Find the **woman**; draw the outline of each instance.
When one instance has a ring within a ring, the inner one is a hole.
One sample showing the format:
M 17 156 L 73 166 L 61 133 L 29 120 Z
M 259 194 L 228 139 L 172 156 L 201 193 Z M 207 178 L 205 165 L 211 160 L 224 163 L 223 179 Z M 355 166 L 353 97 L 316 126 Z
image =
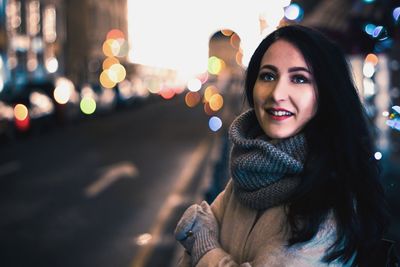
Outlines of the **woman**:
M 379 173 L 377 162 L 373 159 L 374 150 L 367 120 L 344 56 L 338 47 L 317 31 L 297 25 L 279 28 L 262 41 L 250 60 L 245 81 L 246 98 L 251 109 L 241 115 L 232 123 L 229 133 L 233 146 L 230 161 L 231 179 L 225 189 L 210 206 L 205 202 L 189 207 L 181 219 L 175 231 L 176 238 L 185 247 L 186 252 L 181 262 L 182 266 L 335 266 L 365 266 L 387 227 L 387 216 L 382 188 L 378 179 Z

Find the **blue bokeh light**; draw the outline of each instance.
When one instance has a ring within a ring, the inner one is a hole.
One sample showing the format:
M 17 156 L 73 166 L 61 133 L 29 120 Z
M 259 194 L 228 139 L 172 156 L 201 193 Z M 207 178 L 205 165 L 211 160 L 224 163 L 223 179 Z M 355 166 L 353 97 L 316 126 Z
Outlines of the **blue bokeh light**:
M 366 24 L 364 28 L 365 32 L 370 35 L 372 35 L 376 27 L 376 25 L 369 23 L 370 24 Z
M 296 3 L 292 3 L 284 9 L 284 13 L 285 17 L 289 20 L 293 20 L 298 21 L 302 19 L 304 13 L 302 8 L 297 4 Z
M 213 131 L 215 132 L 219 130 L 222 126 L 222 122 L 220 118 L 216 116 L 214 116 L 210 118 L 209 123 L 209 128 Z
M 399 22 L 398 21 L 400 17 L 400 7 L 396 7 L 393 11 L 393 17 L 395 21 L 395 22 Z
M 381 41 L 385 40 L 389 38 L 387 30 L 382 26 L 377 26 L 374 30 L 372 34 L 372 37 L 377 39 Z

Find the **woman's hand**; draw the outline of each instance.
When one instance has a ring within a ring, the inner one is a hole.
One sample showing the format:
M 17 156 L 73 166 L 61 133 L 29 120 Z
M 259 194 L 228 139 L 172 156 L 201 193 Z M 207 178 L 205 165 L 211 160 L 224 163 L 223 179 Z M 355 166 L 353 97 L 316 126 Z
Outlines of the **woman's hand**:
M 210 207 L 204 200 L 200 205 L 194 204 L 187 209 L 178 223 L 175 232 L 175 238 L 183 245 L 186 250 L 192 257 L 192 266 L 196 265 L 198 261 L 205 253 L 214 248 L 220 247 L 218 242 L 219 232 L 217 221 Z

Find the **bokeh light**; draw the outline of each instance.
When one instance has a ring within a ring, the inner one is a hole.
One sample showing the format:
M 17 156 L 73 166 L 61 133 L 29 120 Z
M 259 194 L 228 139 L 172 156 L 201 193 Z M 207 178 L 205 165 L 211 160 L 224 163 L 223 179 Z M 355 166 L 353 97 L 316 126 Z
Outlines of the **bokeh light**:
M 109 89 L 113 88 L 116 84 L 115 82 L 111 80 L 107 73 L 108 71 L 109 70 L 105 70 L 101 73 L 99 81 L 104 88 L 108 88 Z
M 233 33 L 233 31 L 228 29 L 224 29 L 220 31 L 222 32 L 221 33 L 226 36 L 228 37 L 232 35 Z
M 146 234 L 142 234 L 136 238 L 136 244 L 140 246 L 143 246 L 148 244 L 152 239 L 152 235 L 148 233 L 144 233 Z
M 18 120 L 22 121 L 25 120 L 28 116 L 28 110 L 26 106 L 22 104 L 17 104 L 14 108 L 14 115 L 17 121 Z
M 215 86 L 211 85 L 207 87 L 204 92 L 204 100 L 205 102 L 209 102 L 212 96 L 218 92 L 218 90 Z
M 370 78 L 374 75 L 375 71 L 375 67 L 373 63 L 369 62 L 365 62 L 363 68 L 363 73 L 365 77 Z
M 208 63 L 208 72 L 214 75 L 218 75 L 221 72 L 225 65 L 224 61 L 218 58 L 218 57 L 213 56 L 209 58 Z
M 235 33 L 231 35 L 230 39 L 230 43 L 233 48 L 238 49 L 239 49 L 240 45 L 240 37 Z
M 222 122 L 220 118 L 216 116 L 214 116 L 209 119 L 209 128 L 213 131 L 215 132 L 219 130 L 222 126 Z
M 199 79 L 195 78 L 190 80 L 189 80 L 187 84 L 187 86 L 188 90 L 192 92 L 196 92 L 200 90 L 202 85 L 201 81 Z
M 113 29 L 109 31 L 106 36 L 106 39 L 118 39 L 120 38 L 125 39 L 125 36 L 123 32 L 117 29 Z
M 400 131 L 400 106 L 393 106 L 392 108 L 393 112 L 389 115 L 389 119 L 386 122 L 387 125 L 393 129 Z
M 367 55 L 365 59 L 365 62 L 369 62 L 373 64 L 375 66 L 377 65 L 379 61 L 378 57 L 374 54 L 371 53 Z
M 216 111 L 220 110 L 222 108 L 223 104 L 223 97 L 219 94 L 218 93 L 211 96 L 209 103 L 211 110 Z
M 58 65 L 58 61 L 55 57 L 51 57 L 47 59 L 45 64 L 46 68 L 49 73 L 55 73 L 58 69 L 59 63 Z
M 109 69 L 112 65 L 117 64 L 119 64 L 120 63 L 118 59 L 114 57 L 108 57 L 103 61 L 102 68 L 103 66 L 103 70 Z
M 394 120 L 390 120 L 386 121 L 386 124 L 393 129 L 400 131 L 400 120 L 396 119 Z
M 122 39 L 118 39 L 117 41 L 119 42 L 119 48 L 118 53 L 114 56 L 122 57 L 126 57 L 129 52 L 129 47 L 128 42 Z
M 113 29 L 107 33 L 107 35 L 106 39 L 103 44 L 102 49 L 104 54 L 108 57 L 126 57 L 129 51 L 129 45 L 127 41 L 125 40 L 125 36 L 123 32 L 117 29 Z
M 379 40 L 384 40 L 388 38 L 388 34 L 386 29 L 382 26 L 377 26 L 374 30 L 372 34 L 373 37 Z
M 364 97 L 366 97 L 367 98 L 372 96 L 375 95 L 376 91 L 375 88 L 375 84 L 373 80 L 369 78 L 364 78 L 363 81 Z
M 102 49 L 104 54 L 108 57 L 113 57 L 117 55 L 118 55 L 120 48 L 120 44 L 117 40 L 113 39 L 107 39 L 103 44 Z
M 107 34 L 107 38 L 104 42 L 102 48 L 103 52 L 107 57 L 103 62 L 102 66 L 104 71 L 100 74 L 99 80 L 102 86 L 109 89 L 115 87 L 119 83 L 125 80 L 127 74 L 125 68 L 119 61 L 116 57 L 123 57 L 127 55 L 129 51 L 128 43 L 125 39 L 125 36 L 123 32 L 117 29 L 111 29 Z
M 164 89 L 160 90 L 159 95 L 160 93 L 161 97 L 167 100 L 172 99 L 175 95 L 175 90 L 171 88 L 162 88 Z
M 113 64 L 106 72 L 106 73 L 111 81 L 115 83 L 118 83 L 124 80 L 126 76 L 126 71 L 124 67 L 120 64 Z
M 363 0 L 363 2 L 367 3 L 367 4 L 375 2 L 375 0 Z
M 396 23 L 399 21 L 400 15 L 400 7 L 397 7 L 393 10 L 392 15 L 393 13 L 393 17 Z
M 301 7 L 297 4 L 295 3 L 293 3 L 291 4 L 285 8 L 284 9 L 284 16 L 289 20 L 296 20 L 296 21 L 301 19 L 303 15 L 303 11 Z
M 376 27 L 377 26 L 371 23 L 369 23 L 365 25 L 364 29 L 366 33 L 372 36 L 373 33 Z
M 382 114 L 382 116 L 387 117 L 391 114 L 387 111 L 383 111 Z
M 210 107 L 209 102 L 205 102 L 207 103 L 204 103 L 204 111 L 207 115 L 211 116 L 215 114 L 215 113 Z
M 150 93 L 157 94 L 161 91 L 161 84 L 159 80 L 157 79 L 151 79 L 147 81 L 147 89 Z
M 87 115 L 90 115 L 94 113 L 96 109 L 96 104 L 95 100 L 91 97 L 89 96 L 85 96 L 87 97 L 83 97 L 80 103 L 80 108 L 83 113 Z
M 56 87 L 53 93 L 54 98 L 58 104 L 66 104 L 70 99 L 72 92 L 71 93 L 71 88 L 69 87 L 65 84 L 61 84 L 61 85 Z
M 382 158 L 382 153 L 381 152 L 377 152 L 374 154 L 374 158 L 377 160 L 383 159 Z
M 29 113 L 31 118 L 37 118 L 42 116 L 46 114 L 50 114 L 53 113 L 54 109 L 54 105 L 51 99 L 45 93 L 37 91 L 32 91 L 29 97 L 29 100 L 31 104 L 31 105 Z
M 36 57 L 32 57 L 27 60 L 27 67 L 28 71 L 32 72 L 37 69 L 38 65 L 38 61 Z M 51 73 L 50 70 L 49 72 Z
M 201 97 L 200 93 L 196 92 L 188 92 L 185 96 L 185 102 L 188 107 L 194 107 L 200 102 L 201 98 Z
M 209 77 L 208 72 L 204 72 L 204 73 L 198 75 L 197 78 L 198 79 L 200 80 L 202 84 L 206 83 Z

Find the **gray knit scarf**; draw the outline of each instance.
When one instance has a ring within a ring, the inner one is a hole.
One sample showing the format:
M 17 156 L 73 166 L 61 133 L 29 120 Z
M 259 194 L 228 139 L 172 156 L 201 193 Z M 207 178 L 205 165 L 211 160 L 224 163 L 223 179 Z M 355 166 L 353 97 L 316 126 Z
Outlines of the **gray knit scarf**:
M 234 193 L 242 204 L 250 208 L 258 210 L 262 210 L 279 205 L 285 202 L 300 182 L 299 175 L 303 169 L 304 162 L 306 157 L 306 141 L 303 134 L 298 134 L 294 136 L 271 143 L 271 139 L 265 135 L 257 120 L 254 109 L 250 109 L 242 114 L 234 120 L 229 131 L 229 136 L 233 145 L 230 157 L 230 170 L 233 181 L 234 189 Z

